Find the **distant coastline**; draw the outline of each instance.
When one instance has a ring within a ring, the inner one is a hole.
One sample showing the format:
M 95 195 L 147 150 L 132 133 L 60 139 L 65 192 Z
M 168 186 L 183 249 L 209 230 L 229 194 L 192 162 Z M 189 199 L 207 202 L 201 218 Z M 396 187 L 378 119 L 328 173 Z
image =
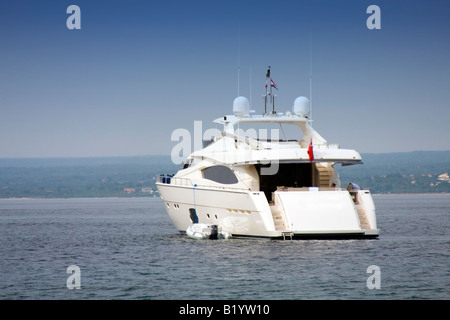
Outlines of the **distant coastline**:
M 139 156 L 135 157 L 70 158 L 24 158 L 20 159 L 0 158 L 0 199 L 81 198 L 102 198 L 159 197 L 155 182 L 158 175 L 168 173 L 174 173 L 179 169 L 179 165 L 173 165 L 170 156 Z M 336 165 L 343 188 L 350 182 L 356 183 L 363 188 L 368 189 L 375 195 L 380 194 L 450 194 L 450 151 L 414 151 L 414 152 L 375 154 L 361 154 L 364 165 L 344 166 Z
M 117 199 L 156 199 L 160 199 L 156 197 L 114 197 L 106 196 L 104 197 L 73 197 L 59 198 L 29 197 L 25 197 L 21 198 L 17 197 L 5 198 L 0 198 L 0 201 L 5 200 L 52 200 L 75 199 Z M 424 196 L 429 195 L 446 196 L 450 196 L 450 193 L 376 193 L 372 193 L 372 196 L 401 196 L 406 195 L 404 196 L 411 195 Z

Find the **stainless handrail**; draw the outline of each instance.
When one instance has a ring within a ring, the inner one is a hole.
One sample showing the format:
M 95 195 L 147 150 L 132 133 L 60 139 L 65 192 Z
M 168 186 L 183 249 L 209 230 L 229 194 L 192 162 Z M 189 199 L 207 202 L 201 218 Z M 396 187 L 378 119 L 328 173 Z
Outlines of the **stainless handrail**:
M 207 185 L 197 184 L 193 184 L 190 178 L 186 178 L 174 177 L 171 175 L 159 175 L 161 176 L 157 176 L 157 181 L 158 183 L 169 184 L 180 186 L 187 186 L 195 188 L 200 187 L 212 188 L 217 189 L 226 190 L 230 190 L 247 191 L 251 189 L 243 188 L 230 187 L 218 186 Z

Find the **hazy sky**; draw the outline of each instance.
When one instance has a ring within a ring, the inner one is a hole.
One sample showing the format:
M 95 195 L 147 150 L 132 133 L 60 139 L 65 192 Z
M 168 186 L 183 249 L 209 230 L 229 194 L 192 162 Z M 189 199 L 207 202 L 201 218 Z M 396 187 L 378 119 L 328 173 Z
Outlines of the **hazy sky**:
M 365 153 L 396 152 L 420 150 L 450 150 L 450 1 L 361 0 L 345 1 L 216 0 L 150 1 L 21 1 L 0 2 L 0 157 L 83 157 L 169 154 L 177 142 L 171 142 L 171 134 L 177 127 L 193 131 L 194 120 L 203 120 L 203 130 L 214 127 L 213 119 L 232 113 L 232 103 L 238 92 L 238 61 L 240 66 L 239 93 L 251 99 L 253 109 L 262 113 L 266 67 L 272 66 L 272 77 L 279 87 L 277 100 L 278 112 L 290 110 L 296 97 L 309 94 L 310 48 L 312 56 L 314 128 L 330 142 Z M 81 30 L 69 30 L 66 25 L 68 5 L 77 4 L 81 10 Z M 381 10 L 381 29 L 369 30 L 366 25 L 368 5 L 377 4 Z

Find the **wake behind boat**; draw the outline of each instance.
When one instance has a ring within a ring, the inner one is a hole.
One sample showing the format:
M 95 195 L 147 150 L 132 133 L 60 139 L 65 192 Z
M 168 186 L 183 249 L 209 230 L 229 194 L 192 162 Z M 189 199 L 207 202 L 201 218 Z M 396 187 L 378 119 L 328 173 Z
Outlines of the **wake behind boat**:
M 222 231 L 237 237 L 298 238 L 376 238 L 379 234 L 377 227 L 375 207 L 369 190 L 362 190 L 353 182 L 342 188 L 338 173 L 335 168 L 336 164 L 347 165 L 362 164 L 360 153 L 350 149 L 340 149 L 338 145 L 330 145 L 311 125 L 309 100 L 305 97 L 296 98 L 291 112 L 281 113 L 276 112 L 272 88 L 276 85 L 272 80 L 269 67 L 266 76 L 266 88 L 264 114 L 252 114 L 248 99 L 241 96 L 234 99 L 232 114 L 217 119 L 213 122 L 224 127 L 206 148 L 191 153 L 182 167 L 174 176 L 160 175 L 156 184 L 169 216 L 177 229 L 183 234 L 193 224 L 201 223 L 218 226 Z M 292 140 L 284 140 L 277 137 L 269 139 L 260 139 L 241 134 L 240 124 L 272 124 L 297 126 L 304 135 Z M 272 105 L 272 111 L 267 112 L 267 104 Z

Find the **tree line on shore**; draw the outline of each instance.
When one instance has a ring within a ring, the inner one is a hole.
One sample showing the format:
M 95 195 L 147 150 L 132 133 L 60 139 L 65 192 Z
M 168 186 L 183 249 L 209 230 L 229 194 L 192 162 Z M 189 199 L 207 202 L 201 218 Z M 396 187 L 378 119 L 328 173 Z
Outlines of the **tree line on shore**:
M 56 159 L 0 159 L 0 198 L 40 197 L 45 198 L 98 197 L 117 197 L 158 196 L 155 182 L 158 175 L 166 173 L 175 173 L 180 167 L 171 163 L 170 156 L 150 156 L 145 157 L 78 158 Z M 356 183 L 363 188 L 368 189 L 373 193 L 450 193 L 450 182 L 447 177 L 450 170 L 450 151 L 441 151 L 427 152 L 417 152 L 378 154 L 362 154 L 364 164 L 344 167 L 335 166 L 340 175 L 342 187 L 351 182 Z

